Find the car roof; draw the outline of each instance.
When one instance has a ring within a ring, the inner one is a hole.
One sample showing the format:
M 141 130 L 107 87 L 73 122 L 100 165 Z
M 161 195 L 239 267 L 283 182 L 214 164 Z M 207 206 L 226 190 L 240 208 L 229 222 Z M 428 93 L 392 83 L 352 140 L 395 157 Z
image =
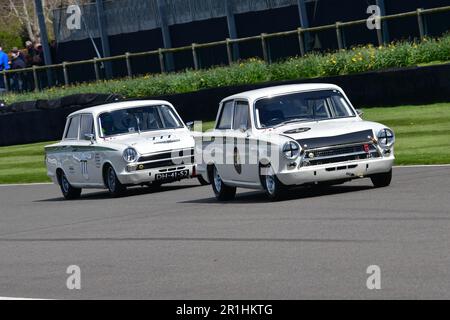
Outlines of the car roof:
M 324 90 L 329 89 L 334 90 L 338 90 L 342 91 L 342 89 L 334 84 L 322 83 L 312 83 L 308 84 L 301 84 L 285 85 L 269 87 L 253 90 L 233 95 L 226 98 L 221 101 L 223 102 L 228 100 L 237 99 L 247 99 L 253 101 L 257 99 L 269 96 L 282 94 L 289 93 L 305 91 Z
M 84 109 L 77 111 L 69 115 L 69 117 L 80 114 L 92 114 L 95 116 L 101 113 L 106 112 L 110 112 L 128 108 L 148 106 L 159 105 L 172 105 L 168 101 L 160 100 L 135 100 L 133 101 L 118 102 L 100 105 Z

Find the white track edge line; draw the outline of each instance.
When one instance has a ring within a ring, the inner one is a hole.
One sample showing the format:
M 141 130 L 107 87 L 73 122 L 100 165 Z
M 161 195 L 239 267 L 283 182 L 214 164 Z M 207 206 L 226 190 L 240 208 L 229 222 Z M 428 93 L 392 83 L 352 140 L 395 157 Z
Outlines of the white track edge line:
M 437 167 L 450 167 L 450 164 L 442 164 L 438 165 L 397 165 L 392 167 L 397 169 L 400 168 L 425 168 L 430 167 L 428 168 Z M 12 184 L 0 184 L 0 187 L 7 187 L 26 186 L 35 186 L 48 185 L 52 185 L 54 184 L 50 182 L 48 183 L 36 183 Z
M 51 185 L 54 183 L 50 183 L 51 182 L 47 183 L 27 183 L 19 184 L 0 184 L 0 187 L 6 187 L 23 186 L 34 186 L 47 185 Z

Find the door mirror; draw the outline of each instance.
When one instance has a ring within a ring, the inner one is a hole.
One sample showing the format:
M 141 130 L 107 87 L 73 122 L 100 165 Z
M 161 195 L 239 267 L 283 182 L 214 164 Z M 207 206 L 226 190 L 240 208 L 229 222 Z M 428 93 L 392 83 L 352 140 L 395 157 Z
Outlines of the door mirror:
M 85 134 L 84 136 L 85 140 L 90 141 L 92 143 L 94 143 L 95 139 L 95 135 L 93 134 Z
M 242 125 L 239 127 L 239 131 L 243 133 L 247 132 L 248 130 L 248 129 L 246 125 Z
M 186 124 L 187 128 L 191 131 L 193 131 L 194 127 L 194 122 L 187 122 Z
M 357 115 L 362 118 L 364 114 L 364 111 L 360 109 L 356 109 Z

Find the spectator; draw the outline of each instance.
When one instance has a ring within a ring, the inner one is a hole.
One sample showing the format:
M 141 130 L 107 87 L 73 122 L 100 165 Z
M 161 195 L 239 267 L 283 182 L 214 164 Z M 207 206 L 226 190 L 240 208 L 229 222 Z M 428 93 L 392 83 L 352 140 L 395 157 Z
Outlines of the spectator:
M 10 68 L 8 56 L 7 54 L 3 52 L 2 46 L 0 44 L 0 72 L 5 70 L 9 70 Z M 0 76 L 0 91 L 4 91 L 5 89 L 5 85 L 3 76 Z
M 25 46 L 26 44 L 25 52 L 26 52 L 24 56 L 25 56 L 25 60 L 27 67 L 31 67 L 33 64 L 33 58 L 35 55 L 36 54 L 33 43 L 30 41 L 26 41 Z
M 56 64 L 57 58 L 57 44 L 55 40 L 51 40 L 50 45 L 49 43 L 50 48 L 50 52 L 53 65 L 54 64 Z
M 26 64 L 26 67 L 29 68 L 33 66 L 33 59 L 36 54 L 36 51 L 35 51 L 33 42 L 29 41 L 25 41 L 25 48 L 23 56 Z M 24 90 L 33 90 L 34 88 L 34 83 L 33 76 L 31 72 L 26 72 L 24 76 Z
M 26 64 L 25 59 L 22 53 L 17 49 L 19 48 L 14 48 L 11 52 L 11 69 L 13 70 L 17 70 L 26 68 Z M 24 77 L 23 73 L 14 73 L 11 78 L 11 90 L 16 91 L 23 91 L 24 87 Z
M 34 55 L 32 59 L 32 65 L 39 66 L 45 65 L 44 64 L 44 57 L 43 48 L 41 44 L 39 43 L 35 45 L 34 51 Z

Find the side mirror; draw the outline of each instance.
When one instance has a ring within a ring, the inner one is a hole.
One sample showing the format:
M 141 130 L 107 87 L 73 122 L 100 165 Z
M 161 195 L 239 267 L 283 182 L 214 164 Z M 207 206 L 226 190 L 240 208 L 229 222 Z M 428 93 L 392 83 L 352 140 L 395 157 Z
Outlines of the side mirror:
M 239 128 L 239 131 L 242 133 L 246 133 L 248 138 L 249 136 L 250 138 L 251 133 L 250 129 L 246 126 L 245 125 L 241 125 Z
M 92 143 L 94 143 L 95 137 L 95 135 L 93 134 L 85 134 L 84 137 L 84 139 L 91 142 Z
M 364 113 L 364 111 L 360 109 L 356 109 L 357 114 L 359 117 L 363 117 Z
M 194 127 L 194 122 L 187 122 L 186 124 L 187 128 L 191 131 L 193 131 Z

